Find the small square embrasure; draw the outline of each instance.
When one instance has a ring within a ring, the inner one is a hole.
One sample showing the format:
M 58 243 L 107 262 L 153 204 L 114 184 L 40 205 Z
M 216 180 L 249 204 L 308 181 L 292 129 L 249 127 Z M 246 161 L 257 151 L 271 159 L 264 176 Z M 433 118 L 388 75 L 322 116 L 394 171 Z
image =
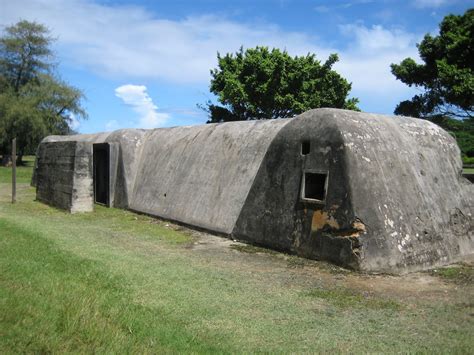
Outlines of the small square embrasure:
M 323 173 L 305 172 L 304 174 L 303 198 L 304 199 L 323 201 L 325 200 L 326 191 L 327 173 Z
M 308 141 L 303 141 L 301 145 L 301 153 L 302 155 L 306 155 L 310 153 L 310 142 Z

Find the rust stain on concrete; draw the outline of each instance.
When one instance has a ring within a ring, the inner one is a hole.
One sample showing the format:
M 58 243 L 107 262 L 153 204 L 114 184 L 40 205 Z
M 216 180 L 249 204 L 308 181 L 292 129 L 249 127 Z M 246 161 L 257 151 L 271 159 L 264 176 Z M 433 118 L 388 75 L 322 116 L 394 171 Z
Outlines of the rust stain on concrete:
M 329 215 L 328 212 L 322 211 L 316 211 L 313 213 L 312 222 L 312 231 L 316 231 L 321 229 L 327 225 L 338 230 L 340 227 L 338 223 L 334 218 L 334 217 Z

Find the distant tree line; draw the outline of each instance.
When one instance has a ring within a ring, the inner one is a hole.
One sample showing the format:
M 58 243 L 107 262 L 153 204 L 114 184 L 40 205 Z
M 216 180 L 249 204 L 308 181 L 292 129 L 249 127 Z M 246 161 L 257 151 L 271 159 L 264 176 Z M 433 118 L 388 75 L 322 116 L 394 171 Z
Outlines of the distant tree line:
M 6 28 L 4 34 L 0 39 L 0 153 L 4 164 L 8 162 L 11 152 L 11 138 L 17 137 L 17 149 L 20 163 L 23 155 L 34 153 L 38 144 L 43 137 L 52 134 L 71 134 L 70 124 L 75 116 L 77 119 L 86 117 L 86 113 L 81 104 L 81 100 L 85 97 L 81 91 L 69 85 L 59 78 L 55 71 L 54 55 L 51 49 L 53 40 L 49 35 L 48 29 L 44 26 L 35 22 L 21 21 L 16 24 Z

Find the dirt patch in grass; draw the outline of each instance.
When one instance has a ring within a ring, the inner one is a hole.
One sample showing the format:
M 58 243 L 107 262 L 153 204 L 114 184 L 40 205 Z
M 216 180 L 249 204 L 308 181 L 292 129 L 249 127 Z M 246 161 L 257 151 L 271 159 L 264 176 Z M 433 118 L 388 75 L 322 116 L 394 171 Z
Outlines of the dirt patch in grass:
M 313 285 L 325 287 L 329 287 L 328 295 L 336 292 L 330 288 L 337 285 L 339 291 L 346 289 L 353 290 L 347 294 L 343 294 L 344 297 L 354 292 L 358 295 L 368 295 L 374 297 L 388 298 L 387 302 L 412 301 L 428 301 L 439 300 L 457 302 L 461 302 L 474 294 L 472 279 L 474 268 L 471 264 L 465 264 L 461 267 L 454 266 L 430 272 L 418 272 L 400 276 L 388 275 L 366 274 L 352 271 L 327 262 L 311 260 L 292 255 L 281 253 L 268 249 L 236 242 L 225 238 L 202 233 L 194 234 L 193 251 L 205 255 L 212 255 L 213 259 L 211 263 L 219 264 L 224 262 L 241 270 L 245 269 L 255 274 L 270 272 L 278 282 L 302 285 Z M 454 280 L 462 281 L 466 288 L 462 290 L 457 287 Z M 446 280 L 454 281 L 447 283 Z M 319 292 L 316 288 L 315 294 Z
M 305 296 L 318 298 L 324 300 L 337 307 L 342 308 L 350 308 L 359 307 L 373 309 L 378 309 L 399 310 L 403 307 L 400 303 L 394 300 L 379 298 L 368 292 L 358 292 L 345 288 L 338 289 L 322 288 L 316 288 L 306 293 Z

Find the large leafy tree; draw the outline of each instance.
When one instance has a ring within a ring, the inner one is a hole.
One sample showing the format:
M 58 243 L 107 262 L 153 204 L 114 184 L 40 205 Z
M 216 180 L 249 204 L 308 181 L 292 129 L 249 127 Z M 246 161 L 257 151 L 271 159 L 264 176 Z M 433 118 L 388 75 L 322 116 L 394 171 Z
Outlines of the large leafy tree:
M 418 64 L 411 58 L 406 58 L 399 64 L 391 64 L 392 73 L 405 84 L 420 88 L 424 91 L 410 100 L 401 102 L 395 109 L 394 113 L 423 118 L 428 118 L 436 116 L 444 116 L 462 118 L 472 118 L 474 114 L 474 9 L 469 9 L 462 15 L 447 15 L 441 23 L 439 35 L 433 37 L 428 33 L 417 47 L 423 63 Z
M 291 117 L 310 109 L 324 107 L 343 108 L 347 109 L 358 110 L 356 98 L 347 99 L 352 85 L 332 69 L 333 64 L 338 61 L 338 56 L 332 53 L 324 64 L 317 60 L 314 54 L 292 57 L 287 52 L 276 49 L 269 50 L 266 46 L 246 50 L 242 48 L 234 54 L 218 55 L 218 68 L 211 70 L 211 80 L 210 91 L 217 96 L 219 104 L 215 104 L 209 101 L 203 108 L 209 112 L 210 118 L 208 123 L 230 121 L 261 119 L 269 119 Z
M 474 154 L 474 9 L 469 9 L 462 15 L 449 15 L 444 18 L 440 25 L 439 35 L 435 36 L 427 34 L 418 46 L 418 50 L 423 63 L 417 63 L 411 58 L 406 58 L 399 64 L 391 64 L 392 73 L 405 84 L 419 88 L 423 91 L 411 99 L 400 103 L 395 110 L 396 114 L 404 115 L 428 119 L 438 124 L 449 131 L 453 132 L 461 149 L 465 162 L 473 160 Z
M 6 158 L 10 153 L 10 143 L 12 138 L 16 137 L 20 159 L 22 155 L 33 151 L 43 137 L 50 134 L 67 134 L 71 132 L 70 124 L 74 116 L 78 118 L 86 118 L 86 113 L 81 105 L 81 101 L 84 97 L 81 91 L 62 81 L 55 73 L 54 56 L 51 47 L 53 40 L 49 35 L 48 29 L 44 26 L 35 22 L 21 21 L 16 24 L 6 28 L 4 33 L 0 40 L 0 151 Z

